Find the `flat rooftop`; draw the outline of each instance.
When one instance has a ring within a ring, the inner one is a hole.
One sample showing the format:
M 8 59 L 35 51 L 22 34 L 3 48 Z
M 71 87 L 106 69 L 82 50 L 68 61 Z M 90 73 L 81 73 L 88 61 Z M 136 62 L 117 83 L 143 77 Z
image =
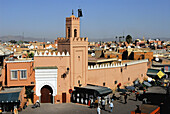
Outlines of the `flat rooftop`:
M 108 58 L 110 59 L 103 58 L 99 58 L 89 57 L 88 60 L 89 63 L 98 63 L 105 62 L 109 62 L 117 60 L 117 58 Z

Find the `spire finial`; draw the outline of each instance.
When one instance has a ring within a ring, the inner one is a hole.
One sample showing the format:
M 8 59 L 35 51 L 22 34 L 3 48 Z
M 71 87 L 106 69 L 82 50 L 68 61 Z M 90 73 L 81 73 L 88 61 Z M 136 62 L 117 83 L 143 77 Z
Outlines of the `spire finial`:
M 72 8 L 72 15 L 74 15 L 74 12 Z

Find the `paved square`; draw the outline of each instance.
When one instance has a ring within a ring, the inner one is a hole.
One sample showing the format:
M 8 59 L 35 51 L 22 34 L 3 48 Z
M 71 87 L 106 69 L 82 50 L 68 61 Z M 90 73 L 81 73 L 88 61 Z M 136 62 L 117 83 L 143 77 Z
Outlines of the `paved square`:
M 26 108 L 26 109 L 19 113 L 24 114 L 81 114 L 79 113 L 84 114 L 97 114 L 96 108 L 92 108 L 92 109 L 85 105 L 78 104 L 72 103 L 63 103 L 61 104 L 41 104 L 41 105 L 40 109 L 39 107 L 34 109 L 31 108 L 31 105 Z M 120 100 L 118 100 L 113 102 L 114 104 L 114 108 L 112 113 L 115 114 L 130 114 L 132 110 L 136 109 L 136 105 L 140 105 L 142 103 L 139 101 L 134 101 L 134 95 L 130 96 L 127 102 L 127 104 L 124 104 L 124 98 L 122 103 Z M 102 114 L 109 114 L 109 108 L 110 107 L 106 106 L 106 110 L 102 110 L 101 113 Z

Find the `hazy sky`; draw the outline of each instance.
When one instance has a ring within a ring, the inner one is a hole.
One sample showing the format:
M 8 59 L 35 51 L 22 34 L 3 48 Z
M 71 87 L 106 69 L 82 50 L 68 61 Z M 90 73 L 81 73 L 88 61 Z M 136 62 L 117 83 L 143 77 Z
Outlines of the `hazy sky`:
M 132 37 L 141 38 L 144 36 L 153 38 L 158 37 L 163 37 L 170 38 L 170 0 L 0 0 L 0 36 L 9 35 L 22 35 L 23 31 L 25 37 L 29 37 L 44 38 L 55 39 L 58 37 L 65 37 L 65 18 L 72 15 L 71 14 L 73 8 L 76 16 L 77 16 L 77 9 L 81 8 L 83 12 L 83 16 L 81 19 L 81 37 L 89 37 L 89 39 L 106 38 L 113 38 L 117 36 L 130 34 Z

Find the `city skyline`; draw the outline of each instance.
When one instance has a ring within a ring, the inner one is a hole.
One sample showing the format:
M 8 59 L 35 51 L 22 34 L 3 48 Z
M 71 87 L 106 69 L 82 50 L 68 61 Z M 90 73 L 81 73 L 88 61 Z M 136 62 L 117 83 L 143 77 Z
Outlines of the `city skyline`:
M 115 38 L 115 36 L 130 35 L 135 38 L 141 38 L 144 36 L 147 38 L 169 38 L 170 34 L 168 30 L 170 29 L 170 13 L 169 15 L 170 7 L 167 6 L 170 2 L 167 0 L 162 1 L 158 0 L 149 0 L 138 1 L 134 0 L 126 1 L 128 0 L 114 1 L 108 0 L 107 2 L 94 0 L 94 1 L 75 0 L 71 1 L 58 1 L 50 0 L 52 1 L 40 0 L 35 1 L 33 0 L 26 1 L 26 0 L 21 1 L 17 0 L 10 1 L 8 0 L 4 1 L 0 0 L 0 14 L 1 18 L 0 25 L 0 37 L 10 35 L 14 36 L 23 35 L 23 32 L 25 37 L 44 38 L 51 40 L 55 39 L 58 37 L 65 37 L 65 23 L 64 18 L 71 16 L 72 8 L 74 11 L 74 15 L 77 16 L 77 11 L 80 7 L 83 12 L 83 16 L 80 23 L 81 25 L 81 37 L 88 37 L 92 40 L 99 39 L 104 39 Z

